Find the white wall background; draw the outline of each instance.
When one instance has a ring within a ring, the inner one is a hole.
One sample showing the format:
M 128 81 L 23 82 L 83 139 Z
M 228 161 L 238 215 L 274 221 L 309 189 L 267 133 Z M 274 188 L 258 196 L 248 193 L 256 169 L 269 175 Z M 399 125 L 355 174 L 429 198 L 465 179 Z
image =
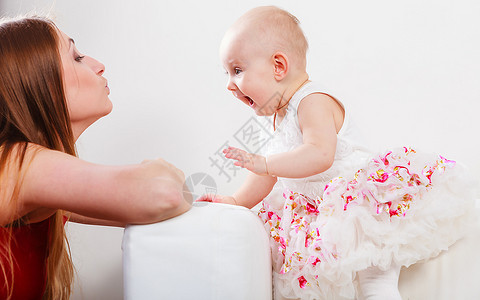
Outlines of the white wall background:
M 275 4 L 290 11 L 300 19 L 309 41 L 308 70 L 312 78 L 323 82 L 335 96 L 349 105 L 376 149 L 405 145 L 440 153 L 463 162 L 478 170 L 480 166 L 479 110 L 480 104 L 480 2 L 473 0 L 416 0 L 394 1 L 383 0 L 305 1 L 223 1 L 87 0 L 79 1 L 55 0 L 0 0 L 0 11 L 9 16 L 35 10 L 54 13 L 59 27 L 74 39 L 79 50 L 105 63 L 114 109 L 112 114 L 99 121 L 84 133 L 77 145 L 81 159 L 104 164 L 124 164 L 137 163 L 149 158 L 162 157 L 183 169 L 186 175 L 204 171 L 214 177 L 220 193 L 229 194 L 240 184 L 246 173 L 238 173 L 230 182 L 211 165 L 209 158 L 215 158 L 216 151 L 227 141 L 238 146 L 233 136 L 252 115 L 251 110 L 225 91 L 226 79 L 218 58 L 218 47 L 224 32 L 233 21 L 248 9 L 260 5 Z M 122 299 L 121 241 L 123 230 L 117 229 L 69 224 L 70 242 L 79 278 L 73 299 Z

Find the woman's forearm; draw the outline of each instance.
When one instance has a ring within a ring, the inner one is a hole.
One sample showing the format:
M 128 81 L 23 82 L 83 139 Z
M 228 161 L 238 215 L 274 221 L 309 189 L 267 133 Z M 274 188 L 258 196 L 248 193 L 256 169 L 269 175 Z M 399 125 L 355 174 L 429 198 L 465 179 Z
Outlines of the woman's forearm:
M 23 180 L 22 192 L 19 196 L 18 203 L 19 207 L 23 209 L 22 215 L 44 208 L 59 209 L 83 216 L 92 220 L 97 219 L 118 222 L 117 224 L 142 224 L 158 222 L 178 215 L 188 210 L 190 204 L 185 200 L 183 192 L 184 176 L 182 172 L 172 165 L 160 159 L 137 165 L 123 166 L 107 166 L 89 163 L 61 152 L 49 150 L 42 150 L 36 155 L 30 165 Z
M 142 224 L 158 222 L 177 216 L 189 210 L 191 206 L 192 199 L 185 199 L 189 194 L 184 192 L 183 188 L 184 182 L 183 173 L 175 168 L 165 169 L 165 165 L 155 166 L 153 171 L 151 166 L 140 165 L 136 170 L 129 171 L 118 176 L 118 185 L 123 192 L 117 193 L 118 197 L 122 197 L 121 202 L 125 204 L 128 208 L 122 209 L 123 218 L 119 221 L 131 224 Z
M 89 217 L 84 216 L 79 214 L 66 212 L 65 214 L 68 219 L 69 222 L 71 222 L 89 225 L 109 226 L 114 227 L 125 227 L 126 225 L 125 223 L 117 221 L 114 221 Z

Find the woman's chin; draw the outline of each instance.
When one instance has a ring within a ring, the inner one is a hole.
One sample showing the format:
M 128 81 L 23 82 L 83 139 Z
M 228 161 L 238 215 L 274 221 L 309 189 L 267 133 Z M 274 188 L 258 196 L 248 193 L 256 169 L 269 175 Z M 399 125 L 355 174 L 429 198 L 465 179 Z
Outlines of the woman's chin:
M 113 104 L 110 99 L 108 99 L 108 103 L 103 114 L 100 116 L 103 117 L 111 113 L 113 109 Z

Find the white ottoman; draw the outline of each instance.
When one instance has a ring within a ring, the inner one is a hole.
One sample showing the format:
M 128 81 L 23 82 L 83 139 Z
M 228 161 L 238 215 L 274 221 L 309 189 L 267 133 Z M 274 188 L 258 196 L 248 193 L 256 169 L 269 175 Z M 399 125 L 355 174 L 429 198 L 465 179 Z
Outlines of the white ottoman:
M 439 256 L 425 262 L 421 262 L 413 265 L 408 268 L 402 268 L 399 283 L 399 289 L 403 300 L 476 300 L 480 299 L 480 259 L 479 255 L 480 243 L 480 209 L 476 208 L 476 221 L 474 225 L 463 239 L 459 240 L 446 251 L 442 252 Z
M 175 218 L 151 225 L 131 225 L 125 229 L 123 241 L 124 295 L 126 300 L 171 299 L 203 299 L 207 300 L 272 299 L 272 281 L 270 252 L 268 237 L 259 218 L 251 211 L 243 207 L 213 203 L 200 202 L 194 204 L 190 211 Z

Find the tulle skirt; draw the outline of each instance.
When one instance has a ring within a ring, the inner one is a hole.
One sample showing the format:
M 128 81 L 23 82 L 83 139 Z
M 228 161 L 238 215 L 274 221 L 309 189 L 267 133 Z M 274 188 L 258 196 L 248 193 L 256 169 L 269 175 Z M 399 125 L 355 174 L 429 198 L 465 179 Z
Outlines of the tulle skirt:
M 406 266 L 435 256 L 445 250 L 463 235 L 470 221 L 470 213 L 474 207 L 473 184 L 462 166 L 441 156 L 419 153 L 409 148 L 399 148 L 374 157 L 360 170 L 334 178 L 326 185 L 323 193 L 315 198 L 307 197 L 300 192 L 287 190 L 283 191 L 284 205 L 282 210 L 272 209 L 266 200 L 259 213 L 270 236 L 273 260 L 275 289 L 283 298 L 320 299 L 354 299 L 356 294 L 354 283 L 356 272 L 375 265 L 383 270 L 389 269 L 391 264 Z

